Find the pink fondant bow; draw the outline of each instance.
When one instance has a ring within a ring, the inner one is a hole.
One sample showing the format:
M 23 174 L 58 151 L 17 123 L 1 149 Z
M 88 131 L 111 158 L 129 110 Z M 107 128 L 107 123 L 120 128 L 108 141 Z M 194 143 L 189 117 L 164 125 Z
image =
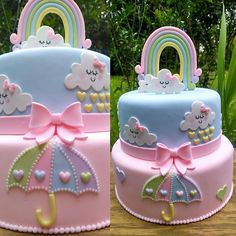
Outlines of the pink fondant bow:
M 15 91 L 16 89 L 16 84 L 12 83 L 11 83 L 7 80 L 6 79 L 3 83 L 3 88 L 5 91 L 9 91 L 12 95 Z
M 168 173 L 173 165 L 176 167 L 177 171 L 178 171 L 182 174 L 185 174 L 187 169 L 194 169 L 195 167 L 192 161 L 192 156 L 191 143 L 189 142 L 185 143 L 177 148 L 171 149 L 168 148 L 168 147 L 161 143 L 157 143 L 156 156 L 156 166 L 152 168 L 155 169 L 160 169 L 162 175 L 164 175 Z
M 98 68 L 101 73 L 105 70 L 106 65 L 107 64 L 103 63 L 96 58 L 95 57 L 93 63 L 94 67 Z
M 144 132 L 145 128 L 146 127 L 139 125 L 141 124 L 136 123 L 135 125 L 135 129 L 141 131 L 139 132 Z
M 203 104 L 200 109 L 201 113 L 203 113 L 208 114 L 210 110 L 211 109 L 205 106 Z
M 60 41 L 62 36 L 58 34 L 56 34 L 52 31 L 49 31 L 47 35 L 48 39 L 54 41 L 58 42 L 59 41 Z
M 50 140 L 55 134 L 64 142 L 70 144 L 76 139 L 83 139 L 88 137 L 80 130 L 83 126 L 80 103 L 76 102 L 67 107 L 62 114 L 55 113 L 57 114 L 51 114 L 48 109 L 44 106 L 38 103 L 32 103 L 32 113 L 30 122 L 29 127 L 32 130 L 23 137 L 26 139 L 36 139 L 37 143 L 41 144 L 46 142 Z
M 177 80 L 177 77 L 175 76 L 170 73 L 169 72 L 166 76 L 166 79 L 170 81 L 172 81 Z

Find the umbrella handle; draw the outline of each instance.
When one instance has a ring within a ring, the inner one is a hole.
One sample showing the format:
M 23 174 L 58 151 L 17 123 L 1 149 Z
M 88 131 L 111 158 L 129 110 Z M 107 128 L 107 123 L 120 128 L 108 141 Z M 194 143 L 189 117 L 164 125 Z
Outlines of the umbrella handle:
M 55 196 L 53 193 L 48 195 L 49 198 L 50 214 L 48 218 L 47 219 L 43 217 L 42 210 L 43 209 L 37 208 L 35 212 L 36 216 L 36 218 L 38 222 L 42 227 L 46 228 L 50 228 L 56 221 L 57 210 L 56 209 L 56 201 Z
M 162 211 L 161 212 L 161 216 L 164 221 L 169 222 L 172 220 L 173 220 L 175 212 L 174 214 L 174 204 L 173 203 L 169 203 L 170 216 L 169 214 L 169 216 L 167 215 L 166 214 L 164 210 Z

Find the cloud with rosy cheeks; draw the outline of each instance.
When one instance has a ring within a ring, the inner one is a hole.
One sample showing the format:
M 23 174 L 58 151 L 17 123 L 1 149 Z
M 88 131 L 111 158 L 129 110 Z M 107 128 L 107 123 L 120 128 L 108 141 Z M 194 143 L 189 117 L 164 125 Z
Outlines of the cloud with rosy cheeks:
M 145 144 L 148 145 L 152 145 L 157 140 L 157 136 L 154 134 L 149 132 L 148 128 L 141 126 L 138 119 L 134 117 L 130 117 L 128 121 L 128 124 L 125 125 L 124 130 L 124 138 L 127 142 L 128 141 L 133 144 L 134 143 L 135 143 L 139 146 L 141 146 Z
M 139 87 L 138 91 L 141 92 L 153 92 L 159 94 L 174 94 L 179 93 L 185 89 L 185 85 L 179 81 L 178 77 L 174 75 L 175 76 L 172 75 L 170 71 L 166 69 L 163 69 L 159 71 L 157 77 L 155 77 L 149 74 L 145 75 L 144 80 L 140 80 L 139 83 Z
M 96 92 L 102 91 L 104 87 L 107 91 L 109 89 L 110 81 L 110 75 L 107 71 L 106 64 L 102 62 L 93 54 L 88 52 L 85 52 L 81 54 L 81 64 L 77 63 L 72 64 L 71 68 L 72 72 L 66 77 L 65 82 L 65 86 L 69 89 L 73 89 L 77 87 L 77 85 L 80 89 L 85 91 L 92 87 Z
M 27 41 L 22 42 L 21 49 L 39 48 L 42 47 L 71 47 L 69 44 L 65 43 L 63 37 L 59 34 L 55 34 L 54 30 L 51 27 L 47 26 L 43 26 L 39 28 L 35 36 L 33 35 L 30 36 Z
M 211 108 L 205 106 L 203 102 L 199 101 L 194 101 L 192 104 L 192 111 L 190 112 L 185 113 L 185 120 L 183 120 L 180 124 L 180 129 L 184 131 L 189 130 L 187 129 L 196 130 L 199 128 L 204 129 L 208 127 L 208 125 L 212 125 L 215 119 L 215 112 L 212 111 Z
M 16 84 L 12 83 L 11 84 L 9 78 L 5 75 L 0 75 L 0 113 L 4 112 L 5 114 L 9 115 L 13 113 L 16 109 L 21 112 L 25 111 L 27 107 L 31 105 L 32 101 L 32 97 L 30 94 L 22 93 L 22 92 L 21 88 Z

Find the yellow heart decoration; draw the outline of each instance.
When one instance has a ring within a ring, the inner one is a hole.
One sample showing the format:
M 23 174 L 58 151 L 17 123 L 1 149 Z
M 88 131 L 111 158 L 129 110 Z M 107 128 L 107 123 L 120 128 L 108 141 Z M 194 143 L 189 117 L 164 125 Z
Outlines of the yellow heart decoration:
M 91 104 L 85 104 L 84 109 L 87 113 L 90 113 L 93 107 L 93 105 Z
M 190 139 L 194 138 L 195 134 L 195 132 L 194 131 L 190 131 L 188 132 L 188 136 Z
M 198 135 L 200 138 L 204 135 L 204 131 L 203 130 L 199 130 L 198 133 Z
M 76 96 L 79 101 L 82 102 L 85 100 L 87 94 L 84 92 L 79 92 L 81 91 L 77 92 Z
M 105 110 L 108 112 L 110 112 L 110 103 L 105 103 Z
M 110 93 L 106 93 L 106 98 L 109 103 L 110 101 Z
M 100 101 L 103 102 L 104 102 L 106 97 L 104 93 L 100 93 L 102 94 L 99 94 Z
M 208 135 L 210 131 L 208 127 L 207 129 L 204 130 L 205 135 Z
M 96 93 L 91 93 L 90 96 L 90 100 L 94 103 L 95 103 L 98 97 L 98 94 Z
M 205 143 L 209 141 L 209 137 L 207 136 L 203 136 L 202 139 L 203 142 Z
M 97 103 L 97 109 L 100 113 L 101 112 L 103 111 L 105 106 L 104 103 Z
M 193 142 L 196 146 L 197 145 L 200 143 L 200 140 L 198 139 L 194 139 Z
M 213 134 L 209 134 L 209 136 L 208 134 L 209 140 L 213 140 Z
M 210 133 L 214 133 L 215 128 L 216 127 L 212 126 L 209 128 L 210 132 Z

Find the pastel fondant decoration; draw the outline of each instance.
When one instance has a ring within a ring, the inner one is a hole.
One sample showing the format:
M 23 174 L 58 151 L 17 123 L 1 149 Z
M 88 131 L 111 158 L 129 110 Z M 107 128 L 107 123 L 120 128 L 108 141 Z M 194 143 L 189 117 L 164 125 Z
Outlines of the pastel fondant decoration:
M 110 93 L 106 93 L 106 96 L 107 102 L 110 102 Z
M 91 104 L 85 104 L 84 106 L 84 110 L 88 113 L 90 113 L 92 111 L 93 105 Z
M 84 184 L 86 184 L 90 181 L 91 177 L 91 173 L 89 172 L 82 172 L 80 176 L 81 180 Z
M 40 182 L 44 180 L 45 178 L 45 171 L 43 170 L 36 170 L 34 173 L 36 180 Z
M 200 143 L 200 139 L 196 138 L 198 139 L 194 139 L 193 142 L 196 146 L 197 145 Z
M 128 124 L 125 125 L 124 130 L 124 136 L 125 140 L 130 142 L 131 143 L 135 143 L 139 146 L 146 145 L 152 145 L 157 140 L 157 136 L 155 134 L 151 133 L 149 133 L 149 131 L 147 127 L 141 125 L 139 121 L 136 117 L 130 117 L 128 121 Z
M 140 92 L 152 92 L 160 94 L 172 94 L 179 93 L 184 90 L 185 86 L 184 84 L 180 82 L 178 77 L 176 75 L 172 75 L 170 71 L 166 69 L 163 69 L 159 71 L 157 77 L 155 77 L 151 75 L 145 75 L 143 82 L 141 79 L 139 82 L 139 86 L 140 86 L 138 90 Z
M 161 216 L 164 221 L 169 222 L 173 220 L 175 215 L 174 208 L 174 203 L 181 202 L 188 204 L 195 201 L 201 201 L 202 199 L 200 191 L 196 184 L 188 177 L 181 174 L 172 173 L 164 176 L 154 176 L 149 179 L 144 185 L 142 193 L 142 199 L 148 198 L 154 201 L 165 201 L 169 203 L 169 207 L 170 213 L 168 216 L 165 211 L 161 211 Z M 151 189 L 153 190 L 151 194 L 146 191 L 146 189 Z M 194 195 L 193 193 L 194 190 Z
M 96 93 L 91 93 L 90 95 L 90 99 L 94 104 L 96 102 L 98 98 L 98 94 Z
M 22 90 L 19 85 L 10 82 L 10 79 L 5 75 L 0 75 L 0 113 L 4 112 L 5 114 L 9 115 L 13 113 L 17 110 L 21 112 L 25 111 L 29 105 L 30 106 L 32 103 L 32 97 L 30 94 L 24 93 L 23 94 Z
M 227 185 L 222 186 L 224 187 L 219 188 L 219 190 L 217 192 L 216 196 L 218 200 L 223 201 L 228 188 Z
M 75 139 L 86 139 L 87 135 L 80 130 L 83 126 L 83 122 L 81 112 L 81 107 L 79 101 L 68 106 L 62 114 L 51 114 L 47 108 L 41 104 L 37 103 L 33 103 L 32 108 L 32 112 L 29 127 L 31 131 L 24 135 L 24 138 L 29 140 L 34 139 L 40 144 L 44 143 L 48 141 L 56 135 L 64 142 L 69 144 L 73 143 Z
M 153 193 L 153 189 L 151 188 L 146 188 L 145 190 L 148 195 L 151 195 Z
M 51 27 L 47 26 L 42 26 L 37 30 L 36 35 L 31 35 L 26 41 L 22 42 L 21 48 L 24 49 L 36 48 L 43 47 L 70 47 L 70 45 L 69 44 L 65 44 L 64 41 L 63 37 L 59 34 L 55 34 L 54 30 Z
M 18 182 L 22 179 L 24 175 L 24 171 L 23 170 L 19 170 L 15 169 L 12 174 L 17 182 Z
M 27 40 L 30 36 L 35 34 L 42 24 L 44 17 L 49 14 L 55 14 L 59 16 L 62 20 L 65 32 L 65 42 L 73 47 L 78 48 L 89 48 L 91 45 L 91 39 L 85 39 L 85 28 L 83 16 L 79 8 L 76 3 L 72 0 L 64 0 L 66 1 L 56 0 L 51 1 L 45 0 L 29 0 L 25 6 L 20 17 L 18 25 L 18 32 L 11 35 L 10 40 L 13 45 L 18 45 L 22 42 Z
M 189 129 L 193 130 L 197 130 L 198 128 L 203 129 L 207 128 L 210 125 L 212 125 L 215 119 L 215 112 L 212 111 L 211 108 L 206 106 L 203 102 L 199 101 L 194 101 L 192 104 L 192 111 L 190 112 L 185 113 L 185 118 L 180 124 L 180 129 L 183 131 L 185 131 Z
M 71 173 L 67 171 L 62 171 L 60 172 L 59 173 L 59 177 L 61 182 L 65 184 L 69 182 L 71 177 Z
M 84 102 L 85 99 L 87 94 L 84 92 L 78 91 L 76 95 L 78 100 L 81 102 Z
M 188 137 L 191 138 L 191 139 L 195 137 L 195 132 L 193 131 L 189 131 L 188 133 Z
M 105 103 L 105 110 L 108 112 L 110 112 L 110 103 Z
M 120 182 L 123 183 L 125 181 L 126 177 L 125 172 L 117 166 L 115 170 L 116 175 Z
M 20 154 L 13 163 L 9 171 L 7 181 L 7 186 L 9 190 L 13 187 L 19 187 L 26 191 L 43 189 L 49 193 L 49 204 L 51 211 L 48 217 L 53 219 L 51 223 L 55 225 L 56 219 L 56 197 L 55 193 L 62 191 L 70 192 L 77 195 L 87 192 L 98 192 L 98 182 L 95 171 L 85 156 L 72 147 L 60 142 L 58 138 L 57 138 L 52 141 L 33 147 L 27 149 Z M 40 226 L 45 227 L 41 209 L 36 209 L 36 219 Z
M 176 148 L 169 148 L 165 145 L 161 143 L 157 143 L 156 155 L 156 159 L 155 166 L 151 167 L 154 169 L 160 169 L 160 171 L 163 176 L 167 174 L 171 169 L 174 166 L 176 170 L 180 173 L 184 175 L 186 173 L 187 169 L 191 170 L 195 169 L 195 165 L 193 161 L 191 160 L 193 159 L 192 152 L 192 147 L 190 142 L 183 144 Z
M 105 101 L 106 95 L 104 93 L 100 93 L 99 96 L 100 101 L 103 102 Z
M 96 104 L 98 112 L 103 112 L 104 108 L 105 108 L 105 104 L 103 103 L 98 103 Z
M 65 80 L 65 84 L 66 88 L 70 89 L 74 89 L 78 86 L 80 89 L 85 91 L 89 89 L 89 88 L 93 88 L 96 92 L 98 92 L 104 89 L 109 89 L 110 79 L 110 75 L 107 71 L 106 64 L 101 61 L 93 54 L 89 52 L 83 52 L 81 55 L 81 64 L 77 63 L 72 64 L 71 70 L 72 72 L 67 76 Z
M 160 62 L 160 58 L 163 51 L 166 47 L 173 47 L 177 52 L 179 56 L 180 62 L 180 81 L 183 81 L 186 90 L 192 90 L 196 88 L 195 83 L 197 83 L 202 72 L 201 68 L 197 68 L 197 62 L 196 51 L 193 43 L 189 36 L 183 31 L 175 27 L 167 26 L 158 29 L 151 34 L 145 43 L 142 53 L 141 64 L 136 66 L 135 70 L 139 75 L 144 74 L 144 75 L 149 74 L 154 75 L 152 76 L 157 77 L 159 70 Z

